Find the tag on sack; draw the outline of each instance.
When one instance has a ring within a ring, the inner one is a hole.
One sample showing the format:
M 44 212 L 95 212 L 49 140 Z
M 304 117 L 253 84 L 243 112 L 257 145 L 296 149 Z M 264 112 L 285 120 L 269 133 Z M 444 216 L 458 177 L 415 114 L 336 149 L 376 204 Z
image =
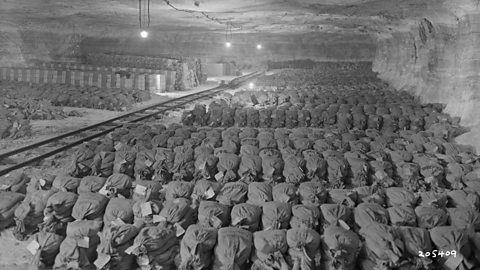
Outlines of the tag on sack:
M 114 146 L 114 147 L 116 151 L 118 151 L 122 148 L 123 144 L 120 142 L 118 143 Z
M 237 217 L 232 220 L 232 225 L 235 226 L 239 224 L 240 224 L 243 219 L 239 217 Z
M 180 224 L 176 223 L 175 224 L 176 232 L 176 236 L 178 237 L 182 236 L 185 232 L 185 230 Z
M 133 251 L 139 247 L 139 245 L 135 244 L 131 246 L 125 250 L 125 253 L 130 255 L 130 253 L 131 255 Z
M 445 266 L 449 267 L 447 268 L 453 270 L 457 269 L 457 267 L 461 264 L 463 260 L 463 256 L 460 254 L 455 255 L 457 256 L 450 256 L 445 263 Z
M 216 180 L 219 181 L 224 177 L 224 173 L 222 172 L 220 172 L 216 174 L 215 177 Z
M 158 223 L 167 221 L 166 220 L 166 218 L 160 215 L 154 215 L 153 218 L 153 223 Z
M 117 219 L 111 222 L 112 225 L 117 226 L 122 226 L 126 224 L 121 218 L 117 218 Z
M 46 180 L 42 179 L 39 179 L 39 183 L 41 187 L 44 187 L 46 184 Z
M 10 186 L 6 184 L 4 184 L 0 186 L 0 190 L 3 190 L 4 191 L 10 188 Z
M 145 164 L 147 167 L 151 167 L 153 164 L 153 162 L 149 160 L 147 160 L 146 159 Z
M 82 238 L 77 240 L 77 246 L 83 248 L 89 248 L 89 240 L 90 240 L 88 236 L 86 236 Z
M 99 194 L 101 194 L 105 196 L 109 195 L 108 194 L 108 191 L 106 187 L 107 186 L 103 186 L 99 191 Z
M 211 223 L 214 226 L 212 227 L 219 228 L 221 227 L 223 222 L 216 216 L 212 216 L 210 219 Z
M 146 195 L 147 188 L 144 186 L 140 185 L 136 185 L 135 190 L 134 188 L 134 193 L 144 196 Z
M 40 247 L 40 244 L 35 240 L 33 240 L 33 241 L 29 243 L 26 247 L 27 250 L 33 255 L 35 255 Z
M 144 217 L 152 214 L 153 213 L 150 202 L 146 202 L 146 203 L 141 204 L 141 210 L 142 214 Z
M 210 199 L 214 197 L 215 196 L 215 192 L 214 191 L 210 186 L 204 194 L 206 199 Z
M 100 254 L 97 259 L 96 261 L 95 259 L 94 265 L 98 268 L 96 269 L 101 269 L 110 261 L 111 257 L 110 255 L 104 254 Z
M 205 170 L 206 165 L 206 161 L 204 162 L 202 162 L 199 166 L 199 170 L 201 171 Z
M 343 220 L 340 219 L 338 222 L 340 226 L 347 230 L 350 230 L 350 228 L 348 224 Z

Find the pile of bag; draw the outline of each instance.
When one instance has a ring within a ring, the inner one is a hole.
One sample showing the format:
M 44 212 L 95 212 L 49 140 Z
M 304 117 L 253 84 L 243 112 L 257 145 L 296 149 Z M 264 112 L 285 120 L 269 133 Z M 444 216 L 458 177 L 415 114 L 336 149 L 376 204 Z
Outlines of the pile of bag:
M 198 104 L 194 109 L 194 126 L 129 124 L 112 132 L 99 141 L 86 143 L 79 147 L 66 168 L 64 174 L 27 177 L 22 173 L 13 173 L 0 179 L 0 227 L 15 226 L 14 235 L 21 240 L 30 237 L 27 248 L 34 256 L 33 267 L 52 267 L 56 269 L 216 269 L 220 270 L 241 269 L 364 269 L 473 269 L 480 264 L 480 164 L 477 154 L 451 141 L 442 130 L 441 125 L 449 126 L 448 121 L 431 125 L 431 130 L 395 130 L 393 121 L 388 120 L 386 125 L 378 125 L 377 118 L 372 118 L 372 125 L 381 128 L 353 129 L 348 125 L 356 120 L 343 114 L 347 111 L 339 107 L 342 128 L 314 128 L 310 127 L 282 128 L 280 122 L 295 127 L 295 114 L 275 112 L 269 121 L 262 110 L 248 109 L 245 114 L 236 114 L 218 102 L 210 112 Z M 231 117 L 258 126 L 268 123 L 280 127 L 236 128 L 204 127 L 211 115 L 218 126 L 231 124 Z M 396 107 L 379 105 L 376 109 L 383 115 Z M 352 90 L 354 85 L 345 83 L 339 92 Z M 435 104 L 422 108 L 432 113 L 437 110 Z M 333 115 L 327 113 L 325 119 L 333 122 Z M 390 99 L 389 95 L 379 95 L 379 99 Z
M 0 83 L 0 93 L 11 100 L 8 105 L 21 108 L 21 110 L 26 110 L 23 113 L 30 117 L 24 119 L 61 119 L 61 117 L 66 115 L 60 110 L 51 107 L 53 106 L 64 106 L 88 108 L 101 109 L 117 111 L 124 111 L 132 107 L 134 103 L 150 100 L 150 92 L 146 90 L 139 90 L 112 88 L 107 90 L 95 87 L 82 87 L 66 85 L 52 84 L 38 84 L 31 85 L 24 82 L 16 82 L 6 81 Z

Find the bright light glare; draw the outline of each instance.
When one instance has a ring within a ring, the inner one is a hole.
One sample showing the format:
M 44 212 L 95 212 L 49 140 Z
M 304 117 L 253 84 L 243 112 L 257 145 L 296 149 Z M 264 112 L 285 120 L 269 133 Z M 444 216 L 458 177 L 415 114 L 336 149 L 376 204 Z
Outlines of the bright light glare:
M 226 42 L 225 46 L 226 44 L 226 47 L 230 48 L 228 47 L 231 47 L 232 44 L 230 43 L 232 42 Z
M 261 44 L 257 44 L 257 49 L 260 50 L 262 49 L 262 45 Z
M 251 89 L 255 88 L 253 87 L 255 86 L 253 82 L 250 82 L 249 84 L 249 88 Z
M 140 32 L 140 36 L 143 38 L 147 38 L 149 34 L 147 31 L 144 30 Z

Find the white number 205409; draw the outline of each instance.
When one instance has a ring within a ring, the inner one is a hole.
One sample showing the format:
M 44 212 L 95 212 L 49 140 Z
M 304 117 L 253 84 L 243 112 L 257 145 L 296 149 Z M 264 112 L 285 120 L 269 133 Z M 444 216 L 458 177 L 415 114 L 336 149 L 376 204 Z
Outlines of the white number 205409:
M 456 250 L 446 251 L 442 251 L 434 250 L 429 252 L 419 251 L 419 257 L 430 257 L 434 258 L 438 256 L 439 257 L 443 257 L 454 256 L 456 259 L 457 254 Z

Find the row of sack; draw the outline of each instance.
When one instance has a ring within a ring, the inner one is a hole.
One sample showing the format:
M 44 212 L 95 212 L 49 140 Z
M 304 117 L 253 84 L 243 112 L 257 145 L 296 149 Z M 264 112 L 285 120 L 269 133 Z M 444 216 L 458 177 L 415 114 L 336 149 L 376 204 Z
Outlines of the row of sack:
M 404 226 L 396 227 L 379 224 L 374 224 L 355 233 L 338 226 L 327 227 L 323 236 L 314 230 L 304 227 L 281 230 L 270 229 L 253 233 L 238 227 L 227 227 L 218 229 L 202 225 L 190 225 L 187 229 L 180 232 L 171 226 L 163 225 L 143 227 L 137 224 L 125 224 L 120 222 L 111 226 L 106 226 L 100 233 L 98 222 L 92 221 L 75 221 L 68 224 L 66 237 L 46 232 L 38 232 L 28 246 L 29 251 L 35 255 L 32 266 L 37 269 L 46 265 L 53 265 L 53 269 L 100 269 L 125 270 L 137 268 L 142 269 L 213 269 L 217 270 L 240 269 L 295 269 L 306 270 L 323 269 L 327 270 L 348 269 L 359 269 L 366 270 L 379 268 L 386 269 L 473 269 L 479 262 L 479 233 L 448 226 L 438 227 L 429 231 L 424 229 Z M 443 255 L 433 258 L 419 255 L 436 249 Z
M 326 211 L 336 213 L 338 219 L 344 218 L 349 226 L 353 225 L 351 217 L 354 213 L 357 226 L 363 227 L 374 221 L 386 224 L 420 226 L 425 229 L 448 224 L 456 225 L 471 222 L 478 228 L 480 204 L 479 190 L 469 189 L 438 192 L 433 191 L 414 193 L 406 188 L 397 187 L 383 188 L 379 186 L 366 186 L 353 189 L 328 189 L 320 182 L 305 182 L 296 187 L 292 184 L 282 183 L 274 185 L 266 182 L 255 182 L 248 184 L 240 182 L 234 182 L 223 185 L 215 181 L 201 180 L 195 182 L 173 181 L 163 187 L 160 182 L 139 180 L 135 181 L 126 175 L 115 174 L 107 179 L 94 176 L 88 176 L 82 179 L 60 176 L 53 180 L 33 179 L 29 185 L 27 195 L 11 191 L 2 191 L 0 221 L 4 227 L 16 223 L 18 236 L 28 234 L 29 228 L 34 229 L 44 221 L 44 216 L 52 216 L 60 220 L 67 220 L 72 217 L 79 219 L 102 218 L 109 198 L 120 196 L 133 199 L 131 206 L 127 198 L 118 208 L 117 201 L 111 200 L 113 212 L 108 215 L 110 220 L 116 219 L 116 214 L 124 215 L 129 208 L 136 209 L 127 217 L 132 218 L 134 212 L 141 216 L 143 201 L 153 201 L 155 205 L 149 205 L 150 212 L 157 214 L 164 210 L 163 200 L 170 202 L 180 198 L 193 201 L 194 209 L 200 200 L 216 200 L 222 211 L 232 206 L 245 203 L 255 205 L 272 202 L 270 206 L 282 221 L 285 226 L 289 224 L 292 214 L 304 212 L 305 220 L 312 222 L 321 218 L 320 213 Z M 301 208 L 293 210 L 290 206 L 298 203 L 318 209 L 315 211 Z M 260 208 L 249 211 L 251 215 L 260 217 L 262 212 Z M 228 224 L 230 213 L 224 211 L 222 224 Z M 18 185 L 9 190 L 22 191 Z M 343 206 L 329 208 L 338 204 Z M 191 203 L 185 203 L 186 208 Z M 477 187 L 480 182 L 476 179 Z M 355 207 L 355 211 L 348 209 Z
M 242 233 L 229 236 L 232 241 L 245 241 L 246 230 L 254 232 L 261 228 L 268 230 L 286 229 L 290 226 L 300 233 L 292 240 L 301 248 L 306 248 L 314 235 L 319 235 L 314 229 L 320 220 L 327 226 L 340 226 L 338 233 L 343 238 L 336 241 L 353 241 L 355 233 L 347 232 L 352 225 L 365 240 L 367 257 L 379 266 L 386 261 L 394 266 L 407 257 L 411 260 L 423 260 L 415 256 L 419 250 L 426 250 L 431 246 L 426 229 L 441 230 L 447 219 L 440 212 L 447 202 L 456 207 L 448 210 L 451 215 L 452 228 L 447 228 L 455 233 L 434 242 L 438 249 L 448 247 L 453 250 L 463 250 L 468 241 L 456 242 L 458 238 L 473 234 L 472 230 L 478 230 L 479 225 L 478 210 L 467 208 L 470 202 L 460 194 L 448 194 L 422 193 L 420 206 L 415 209 L 415 213 L 419 214 L 420 228 L 411 228 L 407 234 L 416 242 L 405 241 L 405 245 L 423 247 L 410 254 L 395 250 L 386 240 L 400 237 L 395 228 L 385 225 L 391 223 L 397 226 L 413 226 L 411 218 L 406 210 L 417 204 L 417 197 L 406 189 L 392 188 L 386 190 L 386 205 L 391 207 L 387 210 L 377 203 L 361 203 L 353 210 L 342 203 L 352 202 L 352 191 L 339 190 L 327 192 L 324 190 L 318 194 L 320 187 L 318 183 L 303 184 L 300 188 L 298 194 L 303 205 L 291 206 L 289 196 L 295 197 L 294 186 L 282 184 L 273 187 L 272 194 L 278 194 L 279 202 L 265 202 L 268 198 L 268 183 L 253 183 L 249 186 L 239 183 L 232 183 L 225 185 L 216 197 L 219 202 L 209 201 L 201 201 L 198 206 L 192 205 L 190 200 L 179 196 L 189 183 L 172 183 L 167 187 L 165 203 L 154 200 L 148 201 L 137 197 L 135 202 L 119 197 L 108 200 L 103 194 L 88 192 L 82 193 L 77 197 L 73 193 L 61 191 L 51 194 L 43 213 L 42 236 L 45 232 L 68 236 L 66 241 L 62 242 L 55 264 L 59 269 L 78 259 L 78 264 L 84 266 L 86 262 L 72 255 L 77 251 L 82 253 L 86 241 L 89 250 L 96 250 L 98 242 L 84 239 L 96 235 L 102 225 L 91 227 L 87 224 L 95 224 L 105 222 L 106 233 L 125 233 L 124 230 L 109 231 L 109 226 L 117 227 L 126 223 L 147 224 L 152 229 L 146 229 L 131 252 L 136 255 L 138 264 L 144 264 L 147 256 L 149 265 L 159 264 L 166 267 L 172 262 L 162 255 L 167 249 L 159 250 L 149 244 L 153 242 L 164 243 L 169 234 L 173 242 L 176 237 L 182 236 L 188 226 L 194 223 L 198 212 L 198 221 L 202 226 L 218 228 L 224 226 L 233 225 L 244 229 L 232 229 Z M 216 195 L 211 186 L 202 195 L 192 198 L 214 199 Z M 134 194 L 147 195 L 148 188 L 135 187 Z M 122 253 L 112 257 L 112 249 L 107 249 L 106 254 L 112 258 L 123 258 Z M 226 252 L 227 256 L 238 256 L 231 254 L 239 251 L 234 248 L 239 244 L 233 244 L 233 250 Z M 378 200 L 380 193 L 369 195 L 370 200 Z M 469 252 L 463 252 L 465 262 L 471 260 Z M 388 248 L 393 249 L 397 256 L 389 257 Z M 396 247 L 403 251 L 403 243 L 395 241 Z M 66 232 L 60 233 L 61 224 L 67 226 Z M 325 229 L 324 236 L 331 236 L 331 232 Z M 223 203 L 235 203 L 232 209 Z M 203 183 L 203 190 L 207 186 L 216 183 Z M 340 260 L 346 254 L 339 254 L 336 259 Z M 96 220 L 97 223 L 90 223 L 84 220 Z M 232 258 L 227 258 L 220 263 L 226 263 Z M 114 238 L 110 244 L 118 245 Z M 300 269 L 317 269 L 304 266 Z M 95 257 L 94 252 L 89 261 L 93 261 Z M 274 191 L 284 189 L 283 194 Z M 370 186 L 363 189 L 372 191 Z M 27 217 L 32 217 L 34 213 L 29 213 Z M 219 243 L 227 243 L 230 241 L 219 241 Z M 107 196 L 116 196 L 112 192 Z M 325 200 L 331 204 L 322 204 Z M 78 220 L 68 224 L 74 218 Z M 398 217 L 403 215 L 403 222 Z M 39 204 L 26 203 L 31 206 Z M 398 219 L 393 221 L 394 214 Z M 23 224 L 31 224 L 31 220 Z M 237 239 L 238 235 L 242 235 L 241 239 Z M 49 192 L 42 190 L 37 193 Z M 417 238 L 423 239 L 420 243 Z
M 367 83 L 371 83 L 372 87 L 376 85 L 382 85 L 376 74 L 372 72 L 371 67 L 361 68 L 357 66 L 352 69 L 347 70 L 343 69 L 344 65 L 342 63 L 342 67 L 333 67 L 331 66 L 319 69 L 320 68 L 310 69 L 290 69 L 282 70 L 269 75 L 265 75 L 257 78 L 255 84 L 259 86 L 275 86 L 282 89 L 303 86 L 307 83 L 319 86 L 323 86 L 325 85 L 335 87 L 349 85 L 355 90 L 358 84 Z M 383 82 L 384 87 L 388 85 Z
M 294 128 L 301 127 L 324 128 L 336 128 L 346 131 L 351 129 L 362 130 L 373 129 L 382 131 L 395 132 L 403 130 L 411 130 L 417 132 L 430 129 L 437 125 L 448 126 L 448 129 L 456 130 L 456 137 L 465 131 L 447 115 L 441 114 L 434 114 L 425 116 L 418 114 L 401 114 L 403 115 L 375 114 L 342 112 L 336 113 L 318 107 L 310 109 L 282 108 L 265 108 L 261 109 L 251 108 L 239 108 L 213 102 L 209 106 L 208 110 L 203 105 L 198 105 L 192 110 L 183 112 L 181 122 L 187 126 L 229 127 L 274 128 Z
M 23 82 L 2 81 L 0 84 L 0 94 L 8 96 L 15 99 L 22 98 L 30 98 L 34 97 L 40 99 L 50 101 L 53 106 L 65 106 L 91 108 L 118 111 L 123 111 L 130 107 L 135 103 L 150 100 L 151 96 L 149 91 L 134 89 L 109 88 L 107 92 L 106 89 L 95 87 L 86 87 L 52 84 L 34 84 Z
M 290 132 L 284 129 L 276 129 L 274 133 L 250 129 L 203 129 L 191 128 L 194 130 L 178 129 L 174 132 L 165 132 L 152 138 L 149 134 L 136 135 L 137 129 L 132 130 L 125 135 L 117 136 L 121 141 L 116 144 L 119 148 L 110 145 L 114 152 L 106 152 L 105 142 L 99 145 L 94 143 L 82 146 L 73 157 L 69 171 L 70 175 L 78 178 L 93 174 L 107 177 L 113 173 L 123 173 L 138 179 L 159 181 L 165 183 L 172 179 L 189 181 L 203 178 L 227 182 L 241 179 L 247 182 L 262 179 L 297 183 L 308 180 L 327 180 L 335 187 L 346 185 L 360 186 L 378 181 L 392 185 L 406 184 L 418 191 L 417 183 L 424 180 L 435 183 L 423 183 L 424 188 L 435 187 L 464 188 L 468 181 L 478 179 L 478 159 L 476 155 L 465 151 L 459 146 L 433 134 L 426 132 L 420 133 L 404 132 L 399 135 L 383 135 L 378 132 L 351 132 L 340 135 L 323 130 L 309 129 L 295 129 Z M 172 145 L 173 150 L 160 147 L 150 149 L 153 145 L 168 146 L 169 141 L 176 141 Z M 139 138 L 132 146 L 127 138 Z M 172 133 L 182 135 L 166 137 Z

